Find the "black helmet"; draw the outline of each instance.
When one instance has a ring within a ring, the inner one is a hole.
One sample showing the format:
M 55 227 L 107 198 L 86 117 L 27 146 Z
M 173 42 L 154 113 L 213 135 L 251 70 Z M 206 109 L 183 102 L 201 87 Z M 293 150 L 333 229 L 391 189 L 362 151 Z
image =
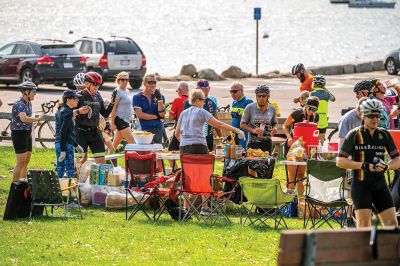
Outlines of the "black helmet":
M 261 93 L 265 93 L 269 94 L 270 92 L 270 90 L 268 86 L 266 85 L 258 85 L 255 91 L 256 94 Z
M 37 89 L 37 87 L 33 82 L 29 81 L 25 81 L 18 85 L 18 89 L 19 88 L 21 92 L 30 91 L 36 91 Z
M 304 65 L 301 63 L 298 64 L 293 66 L 292 69 L 292 75 L 295 75 L 299 73 L 300 71 L 305 69 Z
M 313 82 L 313 87 L 322 88 L 325 86 L 326 82 L 326 80 L 324 76 L 322 75 L 316 75 L 315 77 L 314 75 Z
M 371 81 L 367 80 L 363 80 L 355 84 L 354 89 L 354 93 L 359 93 L 357 92 L 366 91 L 364 90 L 371 92 L 372 90 L 373 85 Z

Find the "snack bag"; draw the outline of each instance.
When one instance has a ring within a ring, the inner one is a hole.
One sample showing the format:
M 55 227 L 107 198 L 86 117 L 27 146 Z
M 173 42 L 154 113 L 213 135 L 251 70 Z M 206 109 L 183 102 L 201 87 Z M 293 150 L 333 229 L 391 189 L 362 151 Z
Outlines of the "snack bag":
M 301 159 L 304 155 L 304 151 L 305 151 L 303 146 L 302 145 L 303 140 L 301 136 L 300 138 L 295 141 L 291 146 L 287 154 L 287 160 L 292 161 L 296 161 L 300 159 L 299 156 L 301 156 Z M 299 149 L 296 148 L 302 148 L 303 150 L 303 152 Z

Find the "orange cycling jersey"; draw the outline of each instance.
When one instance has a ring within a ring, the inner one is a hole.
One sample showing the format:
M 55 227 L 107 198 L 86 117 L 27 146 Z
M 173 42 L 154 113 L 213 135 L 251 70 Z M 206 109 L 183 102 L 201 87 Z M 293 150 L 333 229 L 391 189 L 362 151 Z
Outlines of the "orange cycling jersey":
M 314 76 L 310 74 L 306 78 L 303 83 L 301 83 L 300 87 L 300 91 L 303 92 L 303 91 L 307 91 L 311 92 L 313 90 L 312 86 L 313 78 Z

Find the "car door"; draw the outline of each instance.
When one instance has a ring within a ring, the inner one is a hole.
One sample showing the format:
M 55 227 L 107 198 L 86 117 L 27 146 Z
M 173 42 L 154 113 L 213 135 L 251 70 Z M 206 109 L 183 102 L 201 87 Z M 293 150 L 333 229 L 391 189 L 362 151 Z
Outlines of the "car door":
M 10 79 L 20 80 L 19 79 L 19 67 L 21 62 L 28 58 L 28 56 L 32 54 L 33 52 L 29 45 L 25 44 L 16 44 L 16 46 L 12 54 L 9 58 L 8 70 Z
M 0 48 L 0 79 L 5 80 L 9 79 L 9 68 L 8 63 L 9 65 L 9 59 L 16 45 L 17 44 L 9 44 Z

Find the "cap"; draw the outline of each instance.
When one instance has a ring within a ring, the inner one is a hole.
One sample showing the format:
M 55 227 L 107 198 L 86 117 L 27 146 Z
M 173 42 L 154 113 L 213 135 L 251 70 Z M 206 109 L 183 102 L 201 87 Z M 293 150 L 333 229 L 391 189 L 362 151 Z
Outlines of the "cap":
M 63 96 L 65 98 L 78 98 L 82 96 L 79 94 L 74 90 L 73 90 L 68 89 L 64 91 Z
M 197 81 L 197 88 L 201 89 L 204 88 L 210 88 L 209 83 L 209 81 L 205 79 L 201 79 Z

